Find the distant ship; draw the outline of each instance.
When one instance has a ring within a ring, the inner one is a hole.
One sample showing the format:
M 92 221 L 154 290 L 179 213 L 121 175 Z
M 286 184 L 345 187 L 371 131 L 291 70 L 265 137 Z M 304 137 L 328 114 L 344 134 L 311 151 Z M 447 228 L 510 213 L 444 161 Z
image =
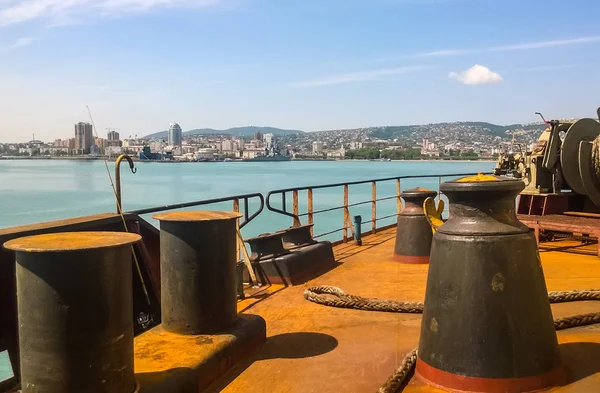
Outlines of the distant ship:
M 267 155 L 259 156 L 252 158 L 247 158 L 242 160 L 242 161 L 247 162 L 272 162 L 289 161 L 291 160 L 290 156 L 286 156 L 278 154 L 273 154 L 275 155 Z

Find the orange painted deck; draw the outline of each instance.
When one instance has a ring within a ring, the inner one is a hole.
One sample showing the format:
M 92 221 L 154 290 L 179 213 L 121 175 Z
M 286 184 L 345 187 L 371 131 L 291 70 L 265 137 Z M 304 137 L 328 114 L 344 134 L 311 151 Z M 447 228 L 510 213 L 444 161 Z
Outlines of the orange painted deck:
M 255 297 L 239 302 L 238 309 L 244 313 L 260 315 L 267 321 L 267 341 L 261 349 L 238 364 L 227 374 L 207 390 L 211 392 L 248 393 L 276 392 L 295 393 L 322 392 L 348 393 L 376 392 L 397 367 L 406 353 L 417 346 L 420 332 L 421 315 L 386 313 L 334 308 L 311 303 L 303 298 L 303 291 L 309 285 L 336 285 L 352 295 L 410 301 L 424 301 L 427 265 L 402 265 L 392 260 L 395 229 L 390 229 L 364 238 L 362 248 L 350 243 L 335 246 L 335 254 L 340 266 L 302 286 L 264 288 Z M 549 291 L 559 290 L 600 288 L 600 259 L 596 255 L 597 245 L 580 246 L 578 242 L 559 241 L 541 244 L 542 263 Z M 558 332 L 563 361 L 569 372 L 569 385 L 551 390 L 558 392 L 600 392 L 600 324 Z M 587 301 L 552 305 L 554 318 L 558 318 L 600 310 L 600 302 Z M 403 392 L 439 392 L 412 378 Z

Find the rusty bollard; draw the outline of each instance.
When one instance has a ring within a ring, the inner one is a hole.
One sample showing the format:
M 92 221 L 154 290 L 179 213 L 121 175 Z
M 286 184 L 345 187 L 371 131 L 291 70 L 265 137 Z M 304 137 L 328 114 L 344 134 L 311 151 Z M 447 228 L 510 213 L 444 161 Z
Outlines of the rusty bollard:
M 11 240 L 4 244 L 5 248 L 16 252 L 16 275 L 21 377 L 22 393 L 52 393 L 75 392 L 98 393 L 131 393 L 137 390 L 134 377 L 133 356 L 132 244 L 142 239 L 136 234 L 113 232 L 72 232 L 31 236 Z
M 443 183 L 440 190 L 449 198 L 450 215 L 448 220 L 434 233 L 432 246 L 416 371 L 417 376 L 431 385 L 454 391 L 501 393 L 529 392 L 549 387 L 560 382 L 562 375 L 558 345 L 542 269 L 534 235 L 517 218 L 515 212 L 515 198 L 525 185 L 520 180 L 484 175 L 479 175 Z
M 426 198 L 430 197 L 435 198 L 438 192 L 418 187 L 404 191 L 399 195 L 405 200 L 405 206 L 397 220 L 397 229 L 394 256 L 394 260 L 404 263 L 424 264 L 429 263 L 429 259 L 432 237 L 433 233 L 424 213 L 423 204 Z
M 236 280 L 237 240 L 236 220 L 242 216 L 240 213 L 216 211 L 188 211 L 158 214 L 152 217 L 160 221 L 161 289 L 161 303 L 162 327 L 168 331 L 180 334 L 213 334 L 224 330 L 234 325 L 237 319 L 237 295 Z

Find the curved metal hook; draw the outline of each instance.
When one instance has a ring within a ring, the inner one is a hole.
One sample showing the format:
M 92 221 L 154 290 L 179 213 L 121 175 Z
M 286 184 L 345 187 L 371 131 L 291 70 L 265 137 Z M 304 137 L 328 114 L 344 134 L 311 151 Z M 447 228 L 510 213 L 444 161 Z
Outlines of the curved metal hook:
M 120 165 L 124 158 L 128 163 L 131 171 L 134 175 L 137 171 L 137 168 L 135 168 L 134 161 L 130 156 L 126 154 L 122 154 L 116 159 L 115 166 L 115 189 L 117 201 L 117 213 L 121 214 L 122 210 L 121 201 Z

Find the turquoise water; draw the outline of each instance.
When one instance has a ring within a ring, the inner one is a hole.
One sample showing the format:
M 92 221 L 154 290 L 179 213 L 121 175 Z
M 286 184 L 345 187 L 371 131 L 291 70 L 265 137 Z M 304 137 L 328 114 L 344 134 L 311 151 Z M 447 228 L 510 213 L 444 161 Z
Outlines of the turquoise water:
M 123 210 L 128 211 L 148 207 L 256 192 L 265 193 L 274 189 L 398 176 L 489 171 L 494 167 L 491 162 L 398 162 L 323 161 L 317 162 L 243 163 L 136 163 L 138 173 L 132 174 L 125 163 L 122 168 Z M 30 160 L 0 161 L 0 228 L 105 212 L 115 212 L 114 197 L 105 167 L 102 161 Z M 244 235 L 248 236 L 291 225 L 290 218 L 272 214 L 264 214 L 244 228 Z M 314 190 L 314 211 L 343 204 L 343 188 Z M 341 227 L 342 211 L 315 216 L 315 229 L 318 234 Z M 350 187 L 350 204 L 371 198 L 371 184 Z M 437 179 L 402 180 L 402 189 L 418 186 L 437 189 Z M 395 212 L 395 200 L 378 203 L 378 217 Z M 395 194 L 395 182 L 378 184 L 378 196 L 390 196 Z M 370 205 L 351 208 L 351 215 L 363 214 L 363 221 L 370 217 Z M 201 207 L 203 209 L 231 210 L 231 203 Z M 306 211 L 306 192 L 300 194 L 300 211 Z M 291 209 L 292 197 L 287 195 L 287 208 Z M 110 171 L 114 172 L 114 163 L 109 163 Z M 256 209 L 256 205 L 251 203 L 250 210 Z M 150 216 L 145 216 L 148 220 L 155 223 Z M 279 198 L 274 202 L 281 203 Z
M 137 173 L 132 175 L 126 164 L 122 165 L 123 210 L 127 211 L 149 207 L 248 193 L 265 193 L 275 189 L 410 175 L 449 174 L 491 171 L 494 165 L 490 162 L 383 162 L 322 161 L 318 162 L 224 163 L 136 163 Z M 0 161 L 0 228 L 106 212 L 115 212 L 115 200 L 104 164 L 100 161 L 32 160 Z M 261 216 L 243 228 L 243 235 L 247 237 L 291 226 L 291 219 L 265 210 Z M 313 194 L 315 211 L 341 205 L 343 201 L 343 187 L 315 190 Z M 343 213 L 339 210 L 315 215 L 315 235 L 342 227 Z M 349 203 L 357 203 L 371 199 L 371 183 L 349 187 Z M 438 179 L 401 180 L 402 190 L 418 186 L 438 190 Z M 378 217 L 394 214 L 396 210 L 396 201 L 392 199 L 378 203 L 377 210 Z M 396 191 L 395 181 L 378 184 L 378 197 L 394 196 Z M 349 208 L 351 215 L 362 215 L 363 222 L 371 219 L 371 204 Z M 0 353 L 0 381 L 12 374 L 5 353 Z M 299 201 L 300 213 L 307 211 L 307 192 L 301 192 Z M 231 210 L 231 203 L 200 207 L 200 209 Z M 394 223 L 394 217 L 378 222 L 378 226 Z M 341 232 L 323 238 L 334 240 L 341 238 Z M 291 210 L 292 198 L 290 193 L 287 197 L 287 208 Z M 363 225 L 363 231 L 371 229 L 371 223 Z M 254 211 L 257 203 L 251 203 L 249 210 Z M 143 217 L 156 224 L 149 214 Z M 277 197 L 275 206 L 280 206 L 281 199 Z M 109 168 L 114 172 L 114 163 L 109 163 Z

